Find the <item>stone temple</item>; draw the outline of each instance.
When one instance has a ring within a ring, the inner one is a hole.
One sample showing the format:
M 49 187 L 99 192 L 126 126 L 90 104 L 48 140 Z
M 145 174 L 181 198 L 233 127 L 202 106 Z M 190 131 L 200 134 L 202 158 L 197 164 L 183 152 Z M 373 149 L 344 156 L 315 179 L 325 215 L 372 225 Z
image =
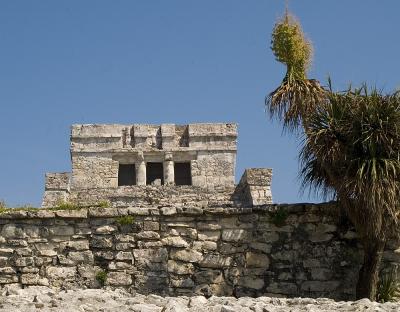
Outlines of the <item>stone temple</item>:
M 75 202 L 91 204 L 106 200 L 116 207 L 136 205 L 172 204 L 195 204 L 203 206 L 218 205 L 234 206 L 263 205 L 272 203 L 270 184 L 272 169 L 246 169 L 239 184 L 235 186 L 235 167 L 237 147 L 237 125 L 233 123 L 194 123 L 185 125 L 165 124 L 158 125 L 142 124 L 123 125 L 119 124 L 89 124 L 75 125 L 71 126 L 70 148 L 72 164 L 72 172 L 46 174 L 45 192 L 42 207 L 52 207 L 62 202 Z

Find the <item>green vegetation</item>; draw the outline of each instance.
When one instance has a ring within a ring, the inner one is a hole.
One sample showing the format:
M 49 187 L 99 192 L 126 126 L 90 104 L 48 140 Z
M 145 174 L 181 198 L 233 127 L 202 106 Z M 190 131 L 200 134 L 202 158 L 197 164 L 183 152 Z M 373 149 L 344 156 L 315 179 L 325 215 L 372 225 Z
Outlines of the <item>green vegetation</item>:
M 81 206 L 78 204 L 77 204 L 70 202 L 69 202 L 62 201 L 58 202 L 56 207 L 50 208 L 51 209 L 68 210 L 76 210 L 81 209 Z
M 122 225 L 132 225 L 136 219 L 132 216 L 126 215 L 128 216 L 121 216 L 116 218 L 115 220 L 117 224 Z
M 77 204 L 77 203 L 61 201 L 57 203 L 58 204 L 54 207 L 46 208 L 42 208 L 34 207 L 28 204 L 23 206 L 13 207 L 8 207 L 4 201 L 0 201 L 0 214 L 11 212 L 20 211 L 33 211 L 33 212 L 41 209 L 49 211 L 68 210 L 78 210 L 86 208 L 96 207 L 101 208 L 106 208 L 110 207 L 110 203 L 107 201 L 101 201 L 97 203 L 85 204 Z
M 360 88 L 351 89 L 341 93 L 333 92 L 331 88 L 328 93 L 328 102 L 322 103 L 308 118 L 307 126 L 305 130 L 306 136 L 300 156 L 302 167 L 301 173 L 304 185 L 320 191 L 326 195 L 331 194 L 337 199 L 354 225 L 364 249 L 364 260 L 357 285 L 357 299 L 366 297 L 374 300 L 376 295 L 379 268 L 385 244 L 388 237 L 398 234 L 400 181 L 400 92 L 386 95 L 375 89 L 369 90 L 365 85 Z
M 356 288 L 357 298 L 368 298 L 372 301 L 376 298 L 379 268 L 385 244 L 388 238 L 399 234 L 400 212 L 399 206 L 400 182 L 400 92 L 385 94 L 376 89 L 369 89 L 365 84 L 359 88 L 350 88 L 342 93 L 333 91 L 330 80 L 328 89 L 322 88 L 316 80 L 307 80 L 306 71 L 311 59 L 310 43 L 304 36 L 299 23 L 286 11 L 285 16 L 277 22 L 272 33 L 272 48 L 277 60 L 285 64 L 288 70 L 281 85 L 267 96 L 265 103 L 271 115 L 276 116 L 282 121 L 284 128 L 296 132 L 301 124 L 303 146 L 299 156 L 301 164 L 300 175 L 303 179 L 303 189 L 309 187 L 313 190 L 338 201 L 345 214 L 354 225 L 364 250 L 364 257 Z
M 277 210 L 269 212 L 270 220 L 273 224 L 279 227 L 280 227 L 284 226 L 288 215 L 287 211 L 282 207 L 279 207 Z
M 110 202 L 105 200 L 103 201 L 98 202 L 97 206 L 103 208 L 107 208 L 111 206 Z
M 301 25 L 287 9 L 284 15 L 276 24 L 272 32 L 271 48 L 277 60 L 285 65 L 287 69 L 286 74 L 280 86 L 268 95 L 265 100 L 266 106 L 270 113 L 271 117 L 275 116 L 282 120 L 285 128 L 292 130 L 297 129 L 300 124 L 306 122 L 302 117 L 307 115 L 314 110 L 317 105 L 325 98 L 326 93 L 324 89 L 320 86 L 318 81 L 311 79 L 307 79 L 307 70 L 311 64 L 313 47 L 311 43 L 304 35 Z
M 109 202 L 107 201 L 100 201 L 96 203 L 80 204 L 78 203 L 61 201 L 57 204 L 57 206 L 49 209 L 54 210 L 77 210 L 85 208 L 95 207 L 102 208 L 107 208 L 111 206 Z
M 96 276 L 96 280 L 98 281 L 101 286 L 104 286 L 106 282 L 107 278 L 107 272 L 106 272 L 102 270 L 98 272 L 97 272 Z
M 397 278 L 397 273 L 396 275 L 393 269 L 389 272 L 384 274 L 383 273 L 379 280 L 378 284 L 376 300 L 383 303 L 386 302 L 399 300 L 400 296 L 400 283 L 398 279 Z
M 300 23 L 296 21 L 295 17 L 286 10 L 284 16 L 276 23 L 272 33 L 271 48 L 276 58 L 276 60 L 286 65 L 287 69 L 286 78 L 290 80 L 293 79 L 306 79 L 306 72 L 311 64 L 313 50 L 312 45 L 309 40 L 305 37 Z

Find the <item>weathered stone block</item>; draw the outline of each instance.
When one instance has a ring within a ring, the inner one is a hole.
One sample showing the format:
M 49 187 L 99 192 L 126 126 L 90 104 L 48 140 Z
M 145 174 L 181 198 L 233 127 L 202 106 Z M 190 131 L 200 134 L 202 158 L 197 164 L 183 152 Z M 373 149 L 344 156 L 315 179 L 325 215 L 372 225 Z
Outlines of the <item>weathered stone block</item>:
M 132 284 L 132 278 L 130 274 L 127 274 L 123 272 L 109 272 L 107 275 L 106 281 L 106 285 L 115 286 L 128 286 Z
M 115 226 L 107 225 L 103 225 L 105 226 L 101 226 L 97 228 L 96 227 L 95 233 L 98 234 L 111 234 L 117 231 L 117 227 Z
M 272 283 L 267 287 L 267 291 L 271 293 L 278 294 L 291 295 L 293 296 L 298 294 L 298 289 L 297 285 L 293 283 L 283 282 L 274 282 L 276 283 Z
M 204 270 L 197 272 L 194 274 L 194 278 L 197 284 L 218 284 L 223 282 L 224 278 L 222 272 L 218 270 L 211 270 L 207 269 L 209 270 Z
M 34 285 L 45 286 L 49 286 L 49 282 L 47 278 L 44 278 L 42 277 L 38 274 L 31 273 L 21 274 L 21 284 L 26 285 Z
M 63 218 L 84 219 L 87 218 L 88 213 L 87 209 L 81 209 L 77 210 L 63 210 L 55 211 L 55 215 L 58 217 Z
M 15 253 L 19 256 L 31 256 L 32 254 L 32 250 L 30 248 L 24 247 L 26 248 L 17 248 L 15 249 Z
M 10 267 L 1 267 L 0 270 L 0 275 L 15 274 L 16 272 L 14 268 Z
M 294 262 L 298 255 L 298 254 L 296 251 L 292 250 L 281 250 L 283 251 L 276 252 L 271 255 L 274 260 L 281 260 L 290 262 Z
M 70 236 L 74 235 L 75 231 L 73 226 L 65 226 L 61 225 L 59 226 L 51 227 L 49 228 L 49 232 L 51 235 L 62 236 Z
M 77 268 L 75 267 L 47 267 L 46 270 L 46 275 L 50 281 L 51 281 L 54 286 L 59 286 L 63 284 L 65 282 L 74 281 L 76 276 Z
M 160 227 L 160 226 L 159 222 L 151 221 L 144 221 L 143 224 L 143 230 L 146 231 L 159 231 Z
M 266 243 L 273 243 L 279 240 L 279 234 L 275 232 L 266 232 L 262 234 L 263 241 Z
M 227 229 L 222 231 L 222 239 L 223 241 L 232 242 L 239 242 L 248 241 L 250 237 L 250 233 L 247 231 L 243 229 Z
M 202 252 L 201 254 L 200 252 L 193 250 L 189 249 L 185 249 L 183 250 L 171 250 L 170 255 L 171 259 L 178 260 L 186 262 L 194 262 L 196 263 L 202 260 L 203 258 Z
M 255 249 L 253 250 L 261 251 L 268 254 L 269 252 L 270 254 L 272 246 L 270 244 L 255 242 L 254 242 L 250 244 L 250 248 Z
M 212 251 L 217 250 L 217 244 L 216 242 L 208 241 L 196 241 L 194 242 L 193 243 L 193 249 L 200 251 Z
M 178 236 L 174 237 L 168 237 L 161 240 L 161 241 L 163 244 L 163 245 L 175 247 L 183 247 L 185 248 L 189 246 L 189 245 L 185 240 Z
M 306 268 L 310 268 L 319 267 L 323 266 L 321 265 L 321 261 L 317 259 L 305 259 L 307 260 L 303 260 L 303 266 Z
M 62 248 L 63 249 L 74 250 L 78 251 L 87 250 L 89 249 L 89 241 L 87 240 L 78 240 L 74 241 L 72 240 L 65 243 L 61 243 L 60 245 Z
M 0 256 L 9 256 L 13 254 L 14 250 L 10 248 L 0 248 Z
M 180 227 L 176 228 L 173 228 L 169 230 L 168 234 L 172 236 L 183 236 L 188 237 L 192 239 L 197 239 L 197 230 L 192 228 L 186 227 Z
M 218 241 L 221 236 L 221 232 L 219 231 L 200 231 L 202 232 L 198 232 L 198 239 L 202 241 Z
M 238 247 L 234 242 L 230 243 L 225 243 L 221 242 L 219 245 L 219 247 L 218 252 L 222 254 L 231 254 L 242 253 L 248 248 L 247 244 L 240 244 Z
M 18 267 L 32 266 L 34 263 L 34 258 L 32 257 L 18 257 L 20 258 L 16 258 L 14 262 L 14 265 Z
M 112 251 L 104 250 L 102 251 L 97 251 L 93 253 L 95 258 L 96 258 L 96 261 L 113 260 L 114 258 L 114 253 Z
M 94 236 L 90 241 L 89 243 L 91 247 L 98 248 L 111 248 L 113 245 L 112 238 L 99 236 Z
M 18 281 L 18 276 L 16 275 L 0 275 L 0 284 L 8 284 L 17 283 Z
M 144 231 L 136 234 L 136 239 L 141 240 L 156 240 L 160 238 L 160 237 L 159 233 L 152 231 Z
M 205 254 L 202 260 L 199 264 L 201 267 L 210 268 L 223 268 L 227 267 L 231 265 L 233 261 L 231 257 L 229 257 L 217 254 Z
M 57 256 L 57 251 L 50 249 L 42 249 L 38 251 L 38 254 L 41 256 L 48 257 L 52 257 Z
M 192 274 L 194 271 L 194 267 L 192 264 L 188 263 L 171 260 L 168 260 L 167 268 L 168 272 L 178 274 L 180 275 L 185 274 Z
M 214 221 L 215 222 L 198 222 L 197 224 L 197 228 L 200 230 L 217 230 L 222 229 L 222 225 L 218 222 Z
M 174 215 L 178 212 L 177 211 L 175 207 L 164 207 L 160 208 L 160 211 L 162 215 Z
M 312 268 L 311 271 L 311 276 L 313 280 L 320 280 L 324 281 L 328 280 L 332 278 L 332 273 L 331 269 L 323 268 Z
M 1 231 L 1 236 L 5 237 L 6 238 L 23 238 L 27 237 L 22 228 L 18 227 L 14 224 L 7 224 L 5 225 L 4 225 Z
M 238 279 L 238 285 L 241 286 L 248 288 L 255 289 L 260 289 L 264 287 L 264 280 L 260 278 L 252 276 L 245 276 Z
M 340 282 L 338 281 L 306 281 L 301 284 L 301 289 L 304 291 L 323 292 L 328 292 L 336 290 L 338 286 L 339 288 Z
M 325 242 L 331 240 L 333 238 L 333 234 L 326 233 L 322 232 L 315 232 L 310 235 L 310 241 L 316 243 Z
M 133 265 L 131 263 L 123 262 L 117 262 L 113 261 L 109 263 L 108 268 L 109 270 L 114 271 L 123 271 L 126 273 L 131 274 L 135 273 L 137 268 Z
M 121 251 L 119 252 L 115 255 L 115 259 L 121 261 L 125 261 L 129 260 L 127 261 L 133 260 L 133 256 L 131 252 L 125 252 Z
M 120 214 L 118 209 L 114 208 L 89 208 L 88 211 L 88 216 L 93 217 L 118 217 Z
M 257 267 L 268 268 L 270 263 L 268 256 L 263 254 L 251 252 L 247 252 L 246 255 L 246 261 L 247 267 Z
M 156 248 L 154 249 L 133 249 L 133 253 L 135 260 L 139 262 L 139 263 L 148 262 L 162 262 L 167 261 L 168 257 L 168 253 L 167 249 L 163 248 Z
M 192 279 L 188 277 L 186 278 L 181 279 L 179 278 L 171 278 L 170 281 L 172 287 L 183 288 L 191 288 L 195 285 Z
M 76 263 L 83 263 L 90 264 L 94 263 L 94 259 L 92 251 L 88 251 L 79 251 L 69 252 L 67 258 L 75 262 Z

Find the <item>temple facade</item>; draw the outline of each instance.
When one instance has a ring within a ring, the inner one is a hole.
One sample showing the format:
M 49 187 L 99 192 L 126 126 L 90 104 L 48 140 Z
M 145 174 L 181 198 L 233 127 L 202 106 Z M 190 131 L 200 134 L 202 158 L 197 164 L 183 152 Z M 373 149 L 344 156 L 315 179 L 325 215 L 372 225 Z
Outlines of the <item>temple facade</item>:
M 210 196 L 226 204 L 240 204 L 239 191 L 243 194 L 245 188 L 242 184 L 239 189 L 235 184 L 235 167 L 237 147 L 237 125 L 233 123 L 197 123 L 185 125 L 165 124 L 158 125 L 142 124 L 123 125 L 115 124 L 94 124 L 72 125 L 71 130 L 71 153 L 72 173 L 47 173 L 42 207 L 54 207 L 60 202 L 76 201 L 90 203 L 107 200 L 118 206 L 145 204 L 153 199 L 160 201 L 171 200 L 178 202 L 184 197 L 189 201 L 197 201 L 204 198 L 210 202 Z M 271 203 L 270 183 L 271 169 L 257 169 L 260 175 L 264 175 L 264 187 L 258 197 L 264 199 L 258 201 L 262 204 Z M 246 172 L 246 176 L 255 176 L 255 170 Z

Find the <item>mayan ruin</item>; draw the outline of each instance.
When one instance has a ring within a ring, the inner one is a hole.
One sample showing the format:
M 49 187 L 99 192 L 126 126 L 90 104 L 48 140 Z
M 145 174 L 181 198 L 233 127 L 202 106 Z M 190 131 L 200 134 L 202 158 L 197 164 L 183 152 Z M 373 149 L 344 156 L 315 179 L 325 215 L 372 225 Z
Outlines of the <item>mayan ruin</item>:
M 354 299 L 354 286 L 357 272 L 352 268 L 359 263 L 360 250 L 354 230 L 351 226 L 338 224 L 335 215 L 335 204 L 273 204 L 271 191 L 272 169 L 247 168 L 236 185 L 235 180 L 235 167 L 238 133 L 236 124 L 205 123 L 184 125 L 165 124 L 157 125 L 72 125 L 70 139 L 72 173 L 47 173 L 42 209 L 7 211 L 0 215 L 2 244 L 0 262 L 0 281 L 2 285 L 45 286 L 67 289 L 108 287 L 146 295 L 155 294 L 166 296 L 215 296 L 256 297 L 264 295 L 294 297 L 298 296 L 315 297 L 328 296 L 335 299 Z M 385 262 L 389 267 L 400 262 L 396 253 L 397 244 L 394 240 L 385 252 Z
M 399 54 L 400 1 L 349 0 L 345 3 L 337 1 L 234 1 L 228 0 L 178 1 L 50 1 L 0 1 L 1 45 L 0 127 L 2 135 L 0 158 L 0 312 L 391 312 L 400 312 L 400 111 Z
M 60 202 L 74 201 L 87 204 L 103 201 L 110 201 L 114 207 L 132 205 L 148 205 L 157 200 L 162 203 L 177 204 L 184 200 L 195 205 L 208 205 L 213 202 L 220 205 L 235 206 L 251 203 L 256 205 L 271 204 L 272 200 L 270 184 L 272 169 L 246 169 L 239 187 L 235 190 L 235 170 L 237 146 L 237 124 L 204 123 L 184 125 L 167 124 L 157 125 L 138 124 L 130 125 L 73 125 L 71 129 L 71 149 L 72 173 L 47 173 L 44 197 L 42 207 L 54 207 Z

